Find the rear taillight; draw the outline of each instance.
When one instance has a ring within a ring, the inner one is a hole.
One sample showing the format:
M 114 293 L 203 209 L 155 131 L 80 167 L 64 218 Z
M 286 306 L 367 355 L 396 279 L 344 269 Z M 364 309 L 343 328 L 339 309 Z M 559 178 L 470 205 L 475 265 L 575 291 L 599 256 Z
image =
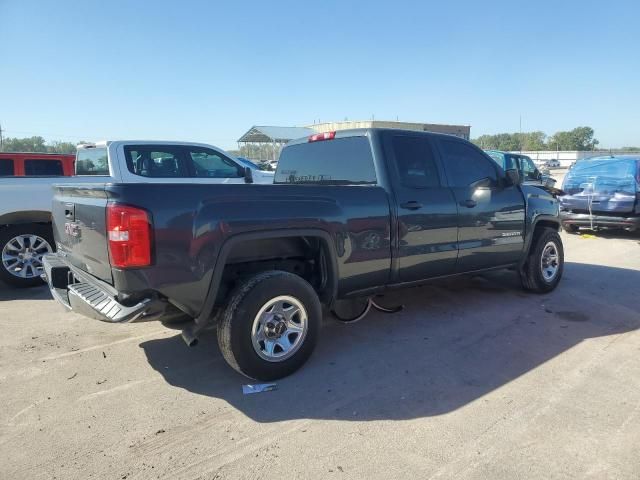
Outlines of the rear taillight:
M 327 140 L 331 140 L 335 138 L 336 132 L 337 131 L 330 131 L 332 132 L 328 132 L 320 133 L 309 136 L 308 141 L 309 142 L 313 142 Z
M 129 206 L 114 204 L 107 204 L 107 235 L 112 267 L 121 268 L 142 267 L 151 265 L 151 224 L 149 215 L 145 210 Z

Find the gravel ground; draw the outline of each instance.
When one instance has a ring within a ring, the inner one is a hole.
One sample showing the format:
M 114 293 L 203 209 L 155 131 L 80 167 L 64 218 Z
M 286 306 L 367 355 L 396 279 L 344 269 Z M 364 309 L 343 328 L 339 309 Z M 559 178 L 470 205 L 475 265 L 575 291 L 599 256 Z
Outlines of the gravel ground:
M 563 235 L 567 260 L 564 278 L 556 292 L 542 296 L 522 293 L 512 271 L 448 281 L 388 296 L 387 303 L 405 303 L 405 311 L 392 315 L 374 313 L 358 324 L 343 326 L 327 318 L 317 352 L 302 370 L 278 383 L 278 391 L 244 396 L 240 387 L 248 381 L 227 367 L 218 351 L 213 332 L 207 333 L 196 348 L 186 348 L 177 332 L 157 324 L 109 325 L 62 312 L 44 288 L 17 291 L 0 285 L 0 405 L 0 479 L 59 479 L 370 478 L 551 478 L 640 479 L 640 298 L 640 237 L 619 233 L 587 237 Z

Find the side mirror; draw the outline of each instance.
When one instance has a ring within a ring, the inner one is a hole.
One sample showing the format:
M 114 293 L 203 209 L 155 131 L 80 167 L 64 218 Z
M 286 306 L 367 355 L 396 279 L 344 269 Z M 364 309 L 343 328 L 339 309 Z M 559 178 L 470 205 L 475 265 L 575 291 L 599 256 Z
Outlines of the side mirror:
M 252 171 L 253 170 L 249 167 L 244 167 L 244 177 L 245 183 L 249 184 L 254 183 Z
M 505 171 L 505 177 L 507 186 L 520 185 L 521 181 L 520 175 L 517 169 L 509 169 Z

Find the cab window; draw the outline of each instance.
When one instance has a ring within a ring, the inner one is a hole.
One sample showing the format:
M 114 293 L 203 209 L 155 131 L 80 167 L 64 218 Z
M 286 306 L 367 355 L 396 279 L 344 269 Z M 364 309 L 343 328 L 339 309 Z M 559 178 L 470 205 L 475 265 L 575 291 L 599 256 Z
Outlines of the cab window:
M 0 176 L 12 176 L 15 174 L 14 171 L 14 160 L 12 159 L 0 159 Z
M 136 145 L 134 146 L 125 146 L 124 148 L 127 165 L 130 172 L 143 177 L 162 178 L 177 178 L 186 177 L 188 171 L 179 148 L 156 145 L 150 146 Z
M 497 171 L 495 166 L 495 162 L 470 145 L 456 140 L 441 140 L 439 142 L 442 150 L 443 162 L 445 170 L 450 186 L 455 187 L 467 187 L 483 179 L 489 179 L 493 184 L 497 183 Z
M 221 178 L 237 178 L 243 176 L 239 167 L 236 163 L 219 153 L 212 150 L 201 148 L 189 148 L 189 157 L 193 165 L 194 177 Z
M 401 182 L 405 186 L 412 188 L 440 187 L 440 181 L 439 174 L 433 152 L 429 140 L 425 136 L 393 135 L 391 140 L 392 148 L 395 158 L 395 162 Z
M 539 180 L 540 174 L 538 170 L 533 162 L 529 157 L 524 156 L 519 158 L 520 160 L 520 174 L 524 180 Z
M 63 171 L 62 162 L 57 159 L 26 159 L 24 163 L 25 176 L 63 176 Z

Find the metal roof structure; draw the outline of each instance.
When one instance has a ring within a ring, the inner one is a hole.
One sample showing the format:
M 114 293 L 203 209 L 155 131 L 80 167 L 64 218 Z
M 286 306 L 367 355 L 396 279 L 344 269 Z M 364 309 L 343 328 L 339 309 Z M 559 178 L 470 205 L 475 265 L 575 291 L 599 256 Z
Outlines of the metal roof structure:
M 240 143 L 246 142 L 259 143 L 285 143 L 291 140 L 311 135 L 316 132 L 310 128 L 300 127 L 261 126 L 254 126 L 236 141 Z

